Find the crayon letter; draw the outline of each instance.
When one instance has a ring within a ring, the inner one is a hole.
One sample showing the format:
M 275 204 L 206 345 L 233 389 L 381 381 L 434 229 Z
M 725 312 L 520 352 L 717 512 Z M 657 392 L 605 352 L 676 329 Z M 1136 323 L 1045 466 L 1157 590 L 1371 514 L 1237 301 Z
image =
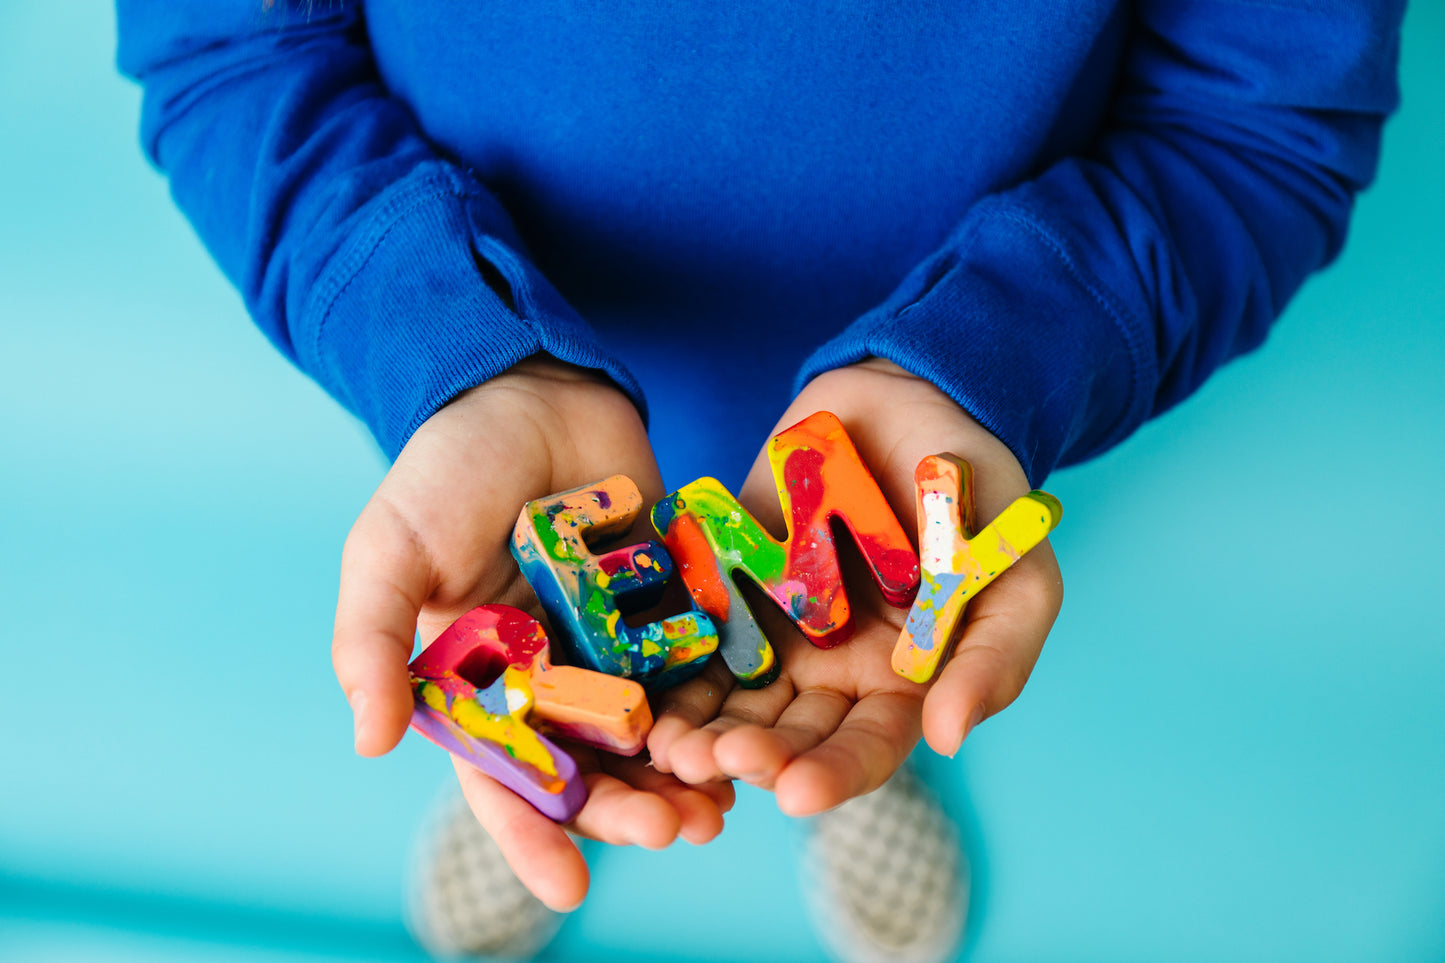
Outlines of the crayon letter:
M 669 687 L 698 673 L 718 644 L 717 631 L 707 615 L 695 610 L 637 627 L 627 626 L 622 617 L 657 603 L 672 572 L 672 559 L 657 541 L 617 548 L 595 556 L 586 540 L 601 541 L 627 535 L 641 510 L 642 498 L 633 480 L 618 474 L 601 482 L 533 501 L 522 507 L 510 547 L 525 577 L 536 593 L 555 631 L 563 636 L 575 661 L 603 673 L 634 679 L 651 688 Z
M 842 579 L 832 525 L 835 520 L 846 525 L 888 603 L 901 608 L 908 606 L 919 583 L 918 559 L 900 525 L 836 415 L 820 411 L 771 439 L 767 450 L 787 528 L 787 538 L 779 543 L 716 479 L 702 478 L 665 497 L 653 510 L 653 525 L 661 534 L 698 606 L 720 623 L 721 649 L 727 665 L 744 685 L 764 685 L 776 675 L 775 655 L 733 582 L 738 573 L 747 576 L 772 598 L 816 646 L 826 649 L 844 640 L 852 633 L 851 611 Z
M 971 468 L 966 461 L 948 453 L 924 457 L 915 471 L 922 583 L 892 657 L 894 672 L 917 683 L 931 679 L 944 657 L 969 599 L 1044 539 L 1061 519 L 1062 510 L 1057 498 L 1037 490 L 1017 499 L 977 535 L 972 534 L 975 525 Z
M 634 682 L 567 666 L 552 667 L 547 638 L 540 624 L 520 610 L 501 605 L 483 605 L 462 616 L 410 663 L 410 671 L 415 703 L 411 725 L 423 735 L 504 784 L 559 823 L 573 819 L 586 799 L 586 791 L 572 758 L 540 733 L 536 727 L 608 750 L 630 755 L 640 751 L 652 721 L 643 689 Z

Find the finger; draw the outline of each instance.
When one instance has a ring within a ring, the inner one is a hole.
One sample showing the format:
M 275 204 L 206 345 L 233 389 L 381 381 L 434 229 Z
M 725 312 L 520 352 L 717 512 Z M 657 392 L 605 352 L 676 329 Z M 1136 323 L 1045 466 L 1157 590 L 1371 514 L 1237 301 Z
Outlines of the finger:
M 834 689 L 818 688 L 803 691 L 784 711 L 772 729 L 750 725 L 740 726 L 720 735 L 714 744 L 714 757 L 718 767 L 723 773 L 762 788 L 771 789 L 778 774 L 793 759 L 816 746 L 835 732 L 853 706 L 853 701 Z
M 723 813 L 710 797 L 697 789 L 678 784 L 658 788 L 658 792 L 677 812 L 679 820 L 678 836 L 695 845 L 702 845 L 717 837 L 725 827 Z
M 655 696 L 654 711 L 655 722 L 648 736 L 647 745 L 654 768 L 665 773 L 672 772 L 671 749 L 679 738 L 700 728 L 717 716 L 725 698 L 736 686 L 735 681 L 720 658 L 712 658 L 698 676 Z
M 637 790 L 654 793 L 666 800 L 676 811 L 680 821 L 678 834 L 693 844 L 702 844 L 716 837 L 723 829 L 725 807 L 730 809 L 734 797 L 730 783 L 713 784 L 727 791 L 712 793 L 680 783 L 675 777 L 657 771 L 636 757 L 630 758 L 603 756 L 603 764 L 610 774 L 620 779 Z
M 780 809 L 787 815 L 808 816 L 833 808 L 845 801 L 878 788 L 903 762 L 919 740 L 921 708 L 917 695 L 890 693 L 874 693 L 860 700 L 830 737 L 786 766 L 776 779 L 775 791 Z
M 720 719 L 708 724 L 705 728 L 694 730 L 679 736 L 669 749 L 671 772 L 684 782 L 693 785 L 704 785 L 726 780 L 727 776 L 717 765 L 712 751 L 719 734 L 719 726 L 726 728 L 739 723 Z
M 726 814 L 734 808 L 736 801 L 736 790 L 732 780 L 723 780 L 703 783 L 691 786 L 692 789 L 702 793 L 712 800 L 722 814 Z
M 732 781 L 724 778 L 724 780 L 704 782 L 697 784 L 684 784 L 690 790 L 699 792 L 710 799 L 720 812 L 726 814 L 734 807 L 736 800 L 736 791 Z M 646 756 L 632 757 L 642 761 L 644 769 L 666 780 L 668 785 L 677 785 L 682 783 L 674 775 L 663 773 L 646 764 Z M 609 755 L 603 758 L 611 759 L 622 758 Z M 642 783 L 637 783 L 638 787 L 642 789 Z
M 635 845 L 654 850 L 665 848 L 675 840 L 681 827 L 681 817 L 677 809 L 658 793 L 639 790 L 613 775 L 597 771 L 583 774 L 589 792 L 587 800 L 572 826 L 575 832 L 597 840 L 615 845 Z
M 1042 543 L 978 595 L 970 604 L 959 644 L 924 700 L 923 732 L 930 747 L 942 755 L 953 756 L 975 725 L 1009 705 L 1022 691 L 1060 609 L 1063 589 L 1058 566 L 1048 542 Z
M 506 861 L 523 885 L 547 906 L 560 913 L 576 909 L 586 895 L 590 875 L 585 860 L 564 829 L 504 786 L 466 763 L 453 757 L 459 783 L 470 808 L 486 831 L 497 843 Z
M 395 746 L 408 728 L 413 703 L 407 665 L 414 642 L 418 613 L 430 590 L 431 570 L 424 550 L 405 520 L 382 500 L 372 499 L 349 534 L 343 550 L 332 651 L 334 669 L 353 711 L 356 752 L 366 756 L 380 755 Z
M 740 726 L 771 728 L 794 698 L 794 689 L 786 674 L 765 688 L 753 690 L 736 689 L 725 699 L 719 715 L 702 727 L 679 736 L 669 747 L 669 760 L 674 774 L 685 783 L 698 784 L 730 778 L 719 766 L 715 756 L 715 745 L 720 736 Z

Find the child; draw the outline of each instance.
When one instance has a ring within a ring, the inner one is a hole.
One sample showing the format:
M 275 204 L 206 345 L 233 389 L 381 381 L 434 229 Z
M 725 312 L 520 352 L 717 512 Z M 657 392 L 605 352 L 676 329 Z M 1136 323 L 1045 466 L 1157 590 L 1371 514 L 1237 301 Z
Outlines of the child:
M 1399 2 L 1168 0 L 790 8 L 674 2 L 642 8 L 534 1 L 455 10 L 426 0 L 337 3 L 120 1 L 121 66 L 145 84 L 144 140 L 181 204 L 273 343 L 369 425 L 395 464 L 347 538 L 333 649 L 363 755 L 384 753 L 402 737 L 411 706 L 405 666 L 418 628 L 425 642 L 475 603 L 530 603 L 505 544 L 523 501 L 623 471 L 652 499 L 702 473 L 736 481 L 772 432 L 822 408 L 841 417 L 907 528 L 911 525 L 912 469 L 922 455 L 951 450 L 974 464 L 983 521 L 1054 469 L 1099 454 L 1190 393 L 1224 361 L 1257 345 L 1303 278 L 1339 252 L 1353 197 L 1374 175 L 1381 124 L 1394 104 Z M 950 756 L 976 724 L 1018 696 L 1059 608 L 1062 582 L 1044 545 L 977 598 L 953 659 L 929 689 L 900 681 L 887 666 L 902 615 L 859 595 L 856 638 L 826 653 L 777 632 L 783 677 L 765 690 L 738 690 L 720 669 L 662 695 L 647 766 L 636 760 L 592 760 L 591 798 L 572 829 L 611 842 L 653 846 L 716 835 L 736 777 L 774 790 L 785 813 L 818 814 L 882 785 L 920 738 Z M 576 906 L 586 889 L 586 866 L 565 833 L 477 772 L 458 770 L 472 808 L 531 890 L 553 908 Z M 768 471 L 754 462 L 739 497 L 761 520 L 779 521 Z

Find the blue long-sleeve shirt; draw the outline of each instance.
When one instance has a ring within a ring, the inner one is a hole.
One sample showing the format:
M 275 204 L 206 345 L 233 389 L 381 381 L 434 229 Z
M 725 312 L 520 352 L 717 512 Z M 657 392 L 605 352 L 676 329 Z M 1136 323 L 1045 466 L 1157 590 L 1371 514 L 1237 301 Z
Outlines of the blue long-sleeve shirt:
M 796 386 L 825 370 L 876 355 L 935 382 L 1011 447 L 1036 485 L 1056 466 L 1094 456 L 1194 390 L 1225 360 L 1257 345 L 1301 281 L 1340 251 L 1353 197 L 1375 173 L 1382 121 L 1397 103 L 1395 73 L 1402 0 L 1110 0 L 794 5 L 666 0 L 641 6 L 550 0 L 453 5 L 433 1 L 119 0 L 121 67 L 144 83 L 143 140 L 179 202 L 271 341 L 369 425 L 390 455 L 449 398 L 537 351 L 605 372 L 641 406 L 650 394 L 655 447 L 687 454 L 696 470 L 725 476 L 744 470 Z

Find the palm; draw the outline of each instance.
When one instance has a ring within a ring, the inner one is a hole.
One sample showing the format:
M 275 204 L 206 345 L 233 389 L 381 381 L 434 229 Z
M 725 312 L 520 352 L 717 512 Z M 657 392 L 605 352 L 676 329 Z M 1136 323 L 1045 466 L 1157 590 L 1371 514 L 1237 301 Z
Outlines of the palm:
M 907 612 L 888 606 L 869 585 L 862 566 L 846 571 L 855 629 L 853 637 L 833 649 L 816 649 L 776 611 L 762 614 L 771 639 L 779 639 L 778 653 L 783 669 L 776 683 L 763 690 L 732 690 L 721 709 L 724 717 L 742 712 L 761 721 L 775 720 L 771 727 L 741 725 L 715 743 L 714 757 L 721 774 L 737 776 L 776 791 L 784 811 L 801 816 L 821 811 L 879 786 L 900 764 L 919 739 L 922 707 L 927 688 L 895 675 L 889 661 Z
M 892 673 L 890 657 L 907 613 L 885 605 L 861 568 L 844 570 L 854 614 L 855 636 L 832 650 L 811 647 L 777 612 L 759 605 L 763 627 L 778 650 L 782 670 L 777 683 L 760 690 L 737 689 L 719 668 L 671 694 L 649 742 L 656 764 L 692 783 L 735 777 L 776 791 L 780 808 L 796 816 L 817 813 L 882 785 L 925 733 L 934 749 L 951 755 L 977 719 L 1003 709 L 1021 689 L 1058 610 L 1062 590 L 1056 562 L 1045 543 L 1000 578 L 971 605 L 956 655 L 930 687 L 911 683 Z M 778 422 L 781 429 L 820 409 L 838 413 L 906 529 L 915 528 L 912 471 L 924 455 L 953 450 L 975 465 L 980 520 L 987 520 L 1029 488 L 1021 469 L 1006 447 L 930 385 L 883 362 L 870 362 L 821 376 L 803 392 Z M 772 476 L 760 457 L 740 495 L 743 505 L 776 530 L 782 529 Z

